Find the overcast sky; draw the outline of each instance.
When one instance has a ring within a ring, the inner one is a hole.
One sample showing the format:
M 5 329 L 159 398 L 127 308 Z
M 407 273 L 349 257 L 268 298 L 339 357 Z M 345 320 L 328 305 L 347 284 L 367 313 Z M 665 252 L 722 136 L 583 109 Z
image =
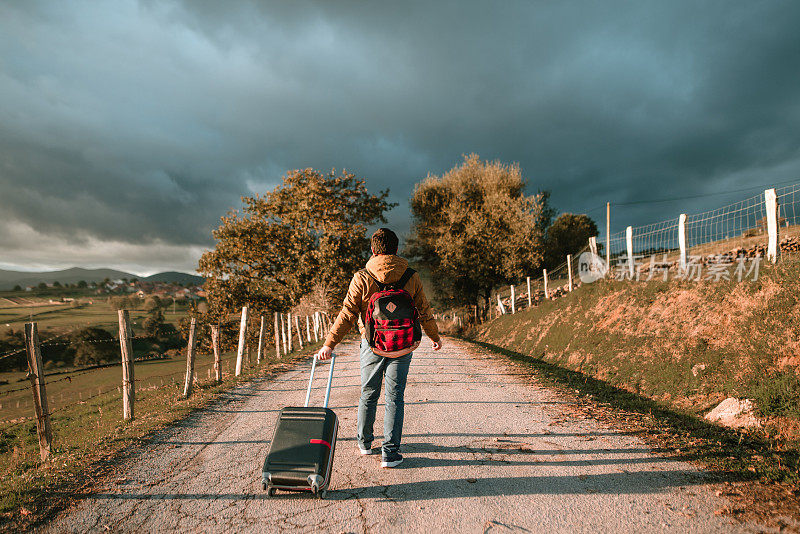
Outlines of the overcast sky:
M 20 0 L 0 3 L 0 268 L 37 269 L 105 265 L 143 274 L 164 270 L 193 271 L 201 251 L 212 244 L 210 233 L 226 210 L 240 206 L 239 197 L 272 189 L 289 168 L 345 168 L 366 179 L 371 191 L 389 188 L 398 206 L 389 215 L 391 224 L 406 233 L 409 227 L 408 198 L 416 181 L 458 164 L 464 152 L 519 163 L 532 191 L 549 188 L 557 211 L 587 212 L 601 223 L 604 203 L 678 197 L 752 188 L 752 193 L 738 192 L 691 200 L 614 208 L 611 231 L 719 206 L 758 193 L 758 187 L 800 178 L 800 2 L 697 1 L 575 2 L 314 2 L 185 1 L 41 2 Z

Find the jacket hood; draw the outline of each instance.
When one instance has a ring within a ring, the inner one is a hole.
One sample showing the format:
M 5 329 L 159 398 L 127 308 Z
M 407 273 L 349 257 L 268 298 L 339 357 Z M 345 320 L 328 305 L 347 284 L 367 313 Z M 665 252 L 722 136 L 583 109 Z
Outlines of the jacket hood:
M 408 267 L 408 261 L 396 255 L 375 255 L 370 258 L 366 265 L 366 269 L 380 282 L 390 284 L 399 280 Z

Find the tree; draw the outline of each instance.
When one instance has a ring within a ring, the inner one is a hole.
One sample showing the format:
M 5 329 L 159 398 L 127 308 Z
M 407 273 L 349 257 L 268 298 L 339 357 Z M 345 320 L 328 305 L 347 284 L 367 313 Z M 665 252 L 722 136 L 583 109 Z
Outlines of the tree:
M 86 327 L 73 334 L 69 338 L 70 342 L 65 352 L 64 357 L 66 361 L 72 361 L 73 365 L 80 366 L 94 365 L 116 359 L 119 355 L 118 350 L 118 346 L 115 342 L 113 335 L 103 329 L 92 327 Z
M 127 297 L 115 296 L 108 299 L 110 307 L 115 310 L 128 309 L 128 301 Z
M 37 287 L 38 287 L 39 290 L 46 290 L 48 287 L 46 283 L 44 282 L 40 282 Z
M 565 262 L 567 254 L 575 254 L 587 245 L 590 237 L 598 235 L 597 225 L 591 218 L 584 214 L 563 213 L 553 222 L 547 230 L 545 242 L 545 267 L 551 269 Z
M 54 281 L 53 283 L 53 287 L 58 288 L 62 287 L 62 284 L 58 281 Z
M 243 211 L 229 211 L 213 234 L 216 244 L 214 249 L 203 254 L 199 262 L 198 272 L 206 278 L 205 286 L 212 315 L 220 317 L 237 310 L 247 302 L 254 317 L 259 311 L 287 309 L 309 291 L 314 283 L 330 284 L 340 288 L 337 300 L 341 301 L 352 273 L 362 267 L 369 254 L 369 240 L 366 236 L 367 226 L 385 221 L 384 212 L 394 205 L 386 201 L 388 190 L 373 196 L 368 192 L 364 181 L 345 171 L 325 174 L 312 169 L 288 172 L 281 185 L 262 196 L 243 197 Z
M 147 298 L 144 303 L 144 308 L 146 312 L 151 312 L 162 307 L 162 301 L 156 294 Z
M 166 322 L 161 308 L 157 308 L 152 310 L 144 320 L 142 326 L 146 335 L 162 342 L 167 340 L 177 332 L 173 324 Z
M 13 289 L 13 291 L 22 291 L 22 287 L 19 285 L 15 285 Z
M 77 287 L 80 288 L 86 288 L 88 285 L 86 281 L 85 280 L 81 280 L 77 283 Z
M 488 301 L 492 289 L 497 285 L 519 280 L 539 269 L 543 258 L 543 218 L 547 216 L 546 194 L 540 193 L 530 196 L 524 194 L 525 184 L 518 165 L 508 165 L 497 161 L 484 163 L 475 153 L 465 157 L 462 163 L 441 176 L 430 176 L 416 185 L 411 201 L 413 226 L 407 249 L 409 254 L 431 268 L 442 302 L 477 305 L 481 296 Z

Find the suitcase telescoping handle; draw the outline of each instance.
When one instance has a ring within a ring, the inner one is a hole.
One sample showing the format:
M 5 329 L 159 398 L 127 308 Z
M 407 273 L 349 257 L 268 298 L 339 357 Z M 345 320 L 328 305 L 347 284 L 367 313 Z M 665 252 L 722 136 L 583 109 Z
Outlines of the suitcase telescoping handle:
M 336 356 L 332 354 L 326 392 L 323 407 L 327 409 L 329 400 L 335 360 Z M 311 374 L 309 380 L 304 407 L 308 407 L 310 399 L 311 391 L 317 360 L 317 356 L 315 353 L 312 363 Z

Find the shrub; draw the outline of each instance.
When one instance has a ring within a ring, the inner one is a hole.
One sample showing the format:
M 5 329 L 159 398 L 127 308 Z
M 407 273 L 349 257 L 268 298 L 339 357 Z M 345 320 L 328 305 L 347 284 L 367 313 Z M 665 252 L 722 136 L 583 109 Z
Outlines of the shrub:
M 71 360 L 73 365 L 78 366 L 94 365 L 106 362 L 117 358 L 119 354 L 117 345 L 113 336 L 108 332 L 102 329 L 93 327 L 86 327 L 70 336 L 70 343 L 65 352 L 65 358 L 67 361 Z
M 763 416 L 773 416 L 800 417 L 800 380 L 795 372 L 790 370 L 770 374 L 760 380 L 754 389 L 753 396 L 759 411 Z

